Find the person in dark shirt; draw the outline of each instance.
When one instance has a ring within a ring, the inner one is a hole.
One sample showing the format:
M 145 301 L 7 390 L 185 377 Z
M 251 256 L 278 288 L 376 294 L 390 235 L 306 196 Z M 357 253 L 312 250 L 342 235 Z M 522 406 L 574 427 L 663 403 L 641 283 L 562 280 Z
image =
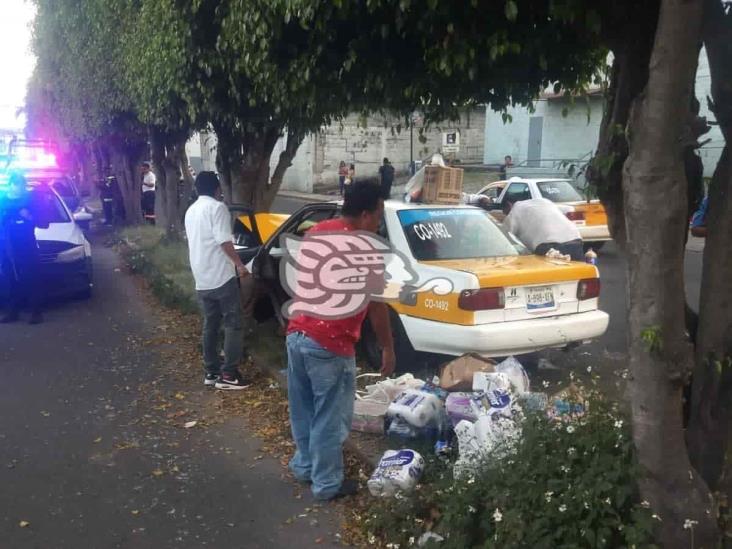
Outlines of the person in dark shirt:
M 395 171 L 388 158 L 384 158 L 382 166 L 379 169 L 380 182 L 383 198 L 385 200 L 389 199 L 391 195 L 391 189 L 393 184 Z
M 2 271 L 6 274 L 10 287 L 9 311 L 0 321 L 6 323 L 18 321 L 20 309 L 24 301 L 28 301 L 31 311 L 30 324 L 42 323 L 41 302 L 42 295 L 39 280 L 39 252 L 35 234 L 35 227 L 44 227 L 41 204 L 27 189 L 27 184 L 24 175 L 15 173 L 10 176 L 8 191 L 0 206 L 0 218 L 2 230 Z

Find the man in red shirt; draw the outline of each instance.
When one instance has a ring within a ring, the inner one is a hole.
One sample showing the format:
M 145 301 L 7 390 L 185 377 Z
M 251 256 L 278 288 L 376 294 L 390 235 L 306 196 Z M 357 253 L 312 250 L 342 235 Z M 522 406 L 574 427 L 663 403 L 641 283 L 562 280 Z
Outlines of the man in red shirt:
M 289 323 L 287 340 L 288 362 L 288 397 L 292 431 L 297 450 L 288 467 L 300 482 L 312 482 L 312 493 L 317 500 L 329 500 L 356 493 L 356 480 L 344 480 L 343 455 L 343 444 L 350 432 L 355 394 L 355 344 L 360 338 L 361 326 L 367 313 L 382 349 L 382 374 L 388 376 L 394 371 L 395 357 L 387 304 L 371 301 L 366 308 L 347 318 L 320 319 L 305 315 L 296 316 Z M 379 185 L 364 183 L 354 183 L 346 193 L 342 211 L 342 217 L 317 224 L 307 232 L 377 231 L 383 215 L 383 199 Z

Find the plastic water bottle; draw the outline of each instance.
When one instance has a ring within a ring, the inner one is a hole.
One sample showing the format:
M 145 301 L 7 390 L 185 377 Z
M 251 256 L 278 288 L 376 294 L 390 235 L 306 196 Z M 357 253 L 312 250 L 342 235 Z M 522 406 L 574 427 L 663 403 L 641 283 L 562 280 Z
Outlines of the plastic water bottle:
M 585 259 L 586 263 L 594 265 L 596 265 L 597 261 L 597 254 L 591 247 L 585 254 Z

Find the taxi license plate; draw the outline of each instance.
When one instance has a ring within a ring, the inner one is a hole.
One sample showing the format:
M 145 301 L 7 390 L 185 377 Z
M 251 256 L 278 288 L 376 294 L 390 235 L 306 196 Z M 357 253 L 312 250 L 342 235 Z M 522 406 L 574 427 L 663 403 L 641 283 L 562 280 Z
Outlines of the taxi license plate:
M 542 287 L 532 287 L 526 288 L 526 307 L 528 311 L 532 311 L 555 308 L 554 296 L 552 287 L 548 286 Z

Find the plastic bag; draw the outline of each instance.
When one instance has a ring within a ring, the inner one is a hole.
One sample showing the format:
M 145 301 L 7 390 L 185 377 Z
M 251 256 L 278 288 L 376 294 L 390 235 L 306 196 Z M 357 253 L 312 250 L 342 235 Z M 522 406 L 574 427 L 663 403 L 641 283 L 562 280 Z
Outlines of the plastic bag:
M 515 392 L 520 395 L 530 390 L 530 380 L 525 370 L 519 361 L 515 357 L 511 356 L 494 367 L 496 372 L 505 374 L 509 379 Z
M 413 490 L 422 474 L 424 469 L 424 460 L 418 452 L 408 449 L 387 450 L 383 455 L 367 483 L 368 489 L 373 496 L 392 496 L 401 490 L 405 492 Z

